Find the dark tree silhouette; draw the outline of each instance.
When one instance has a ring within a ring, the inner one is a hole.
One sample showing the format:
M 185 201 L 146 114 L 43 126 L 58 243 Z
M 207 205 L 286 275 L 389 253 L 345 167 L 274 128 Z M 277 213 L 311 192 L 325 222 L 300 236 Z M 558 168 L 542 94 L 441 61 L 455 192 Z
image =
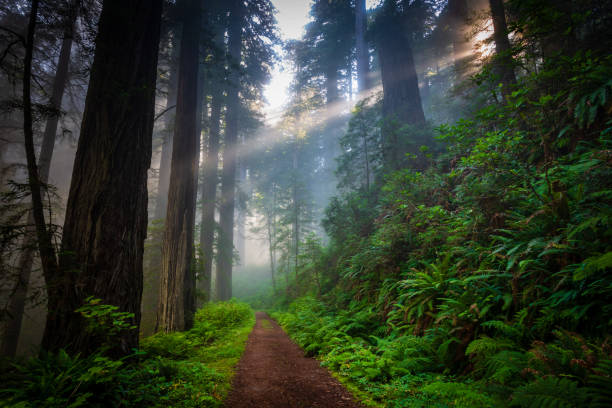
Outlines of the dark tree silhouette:
M 195 216 L 195 207 L 196 181 L 199 147 L 199 139 L 196 128 L 199 54 L 201 19 L 200 0 L 190 0 L 183 3 L 183 27 L 179 65 L 177 102 L 168 203 L 164 236 L 162 247 L 162 266 L 160 280 L 160 291 L 156 331 L 173 331 L 188 328 L 192 324 L 195 305 L 193 297 L 195 280 L 191 266 L 193 253 L 193 231 Z
M 59 273 L 46 276 L 48 289 L 48 317 L 43 339 L 43 347 L 49 350 L 63 348 L 88 353 L 99 347 L 104 340 L 99 335 L 88 330 L 82 317 L 74 311 L 90 296 L 101 299 L 103 303 L 118 306 L 120 311 L 134 314 L 133 323 L 138 326 L 140 319 L 140 303 L 142 292 L 142 257 L 147 225 L 147 172 L 150 167 L 156 72 L 162 5 L 162 0 L 143 2 L 132 0 L 105 0 L 103 4 L 79 141 L 67 205 Z M 138 330 L 124 330 L 113 344 L 115 354 L 129 353 L 138 343 Z

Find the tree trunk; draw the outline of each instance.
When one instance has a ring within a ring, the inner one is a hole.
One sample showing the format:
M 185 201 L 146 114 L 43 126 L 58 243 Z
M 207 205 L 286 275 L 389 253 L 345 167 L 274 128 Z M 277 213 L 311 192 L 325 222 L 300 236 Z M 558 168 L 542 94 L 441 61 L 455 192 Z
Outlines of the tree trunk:
M 202 134 L 204 129 L 204 116 L 208 109 L 207 104 L 205 104 L 205 97 L 206 77 L 204 67 L 200 60 L 198 65 L 198 69 L 196 113 L 196 155 L 197 153 L 194 183 L 194 224 L 197 211 L 197 193 L 199 186 L 200 164 L 204 150 Z M 191 299 L 192 304 L 186 303 L 186 310 L 192 310 L 191 318 L 193 317 L 197 309 L 202 306 L 202 302 L 198 301 L 198 291 L 200 288 L 198 282 L 201 278 L 200 273 L 200 262 L 194 270 L 193 281 L 190 286 L 185 286 L 187 290 L 191 289 L 192 293 L 186 291 L 185 298 L 187 300 Z M 193 319 L 186 321 L 186 327 L 190 329 L 193 325 Z M 195 242 L 195 236 L 192 236 L 192 242 Z M 202 20 L 202 27 L 205 23 L 204 18 Z
M 177 97 L 178 73 L 178 60 L 180 53 L 180 35 L 182 28 L 180 23 L 171 29 L 169 42 L 171 48 L 171 52 L 168 70 L 168 79 L 165 110 L 163 114 L 163 122 L 161 154 L 158 175 L 158 182 L 153 219 L 155 223 L 151 225 L 153 232 L 149 237 L 147 258 L 148 264 L 145 269 L 142 308 L 142 317 L 141 334 L 145 336 L 152 335 L 155 329 L 157 316 L 157 307 L 159 303 L 161 261 L 165 219 L 168 202 L 168 191 L 170 179 L 172 152 L 172 147 Z
M 173 143 L 173 136 L 175 117 L 175 109 L 177 101 L 178 72 L 178 58 L 180 54 L 180 49 L 177 37 L 178 27 L 174 32 L 171 43 L 172 51 L 169 71 L 166 107 L 169 111 L 165 113 L 164 120 L 165 128 L 163 131 L 163 137 L 159 173 L 157 197 L 156 205 L 154 215 L 154 219 L 165 219 L 168 201 L 168 192 L 170 180 L 170 171 Z
M 426 124 L 418 87 L 418 80 L 412 53 L 401 16 L 395 9 L 393 2 L 385 1 L 385 14 L 378 40 L 379 56 L 383 89 L 383 116 L 386 120 L 383 131 L 383 157 L 385 164 L 391 168 L 397 169 L 403 165 L 405 153 L 412 153 L 418 157 L 421 155 L 417 141 L 411 140 L 402 140 L 405 132 L 399 131 L 400 127 L 407 124 L 417 126 Z
M 73 352 L 90 353 L 105 343 L 108 339 L 87 329 L 87 323 L 74 310 L 83 305 L 88 296 L 100 298 L 104 304 L 116 305 L 121 312 L 133 313 L 132 324 L 139 326 L 142 288 L 142 259 L 147 227 L 147 173 L 150 166 L 157 61 L 162 7 L 162 1 L 105 0 L 102 9 L 80 135 L 67 205 L 62 244 L 61 274 L 48 280 L 48 317 L 43 340 L 43 348 L 50 350 L 66 348 Z M 138 330 L 122 330 L 112 342 L 113 354 L 129 354 L 138 344 Z
M 68 72 L 73 36 L 73 30 L 77 15 L 78 1 L 69 5 L 65 31 L 59 56 L 50 99 L 50 106 L 54 113 L 46 122 L 38 164 L 39 179 L 42 184 L 48 183 L 49 172 L 55 144 L 57 130 L 64 91 L 69 77 Z M 32 231 L 25 239 L 23 251 L 20 255 L 18 262 L 19 275 L 17 284 L 7 306 L 8 318 L 5 328 L 5 333 L 0 354 L 11 357 L 15 355 L 22 324 L 27 292 L 33 263 L 34 252 L 36 243 L 34 237 L 36 231 Z M 28 216 L 28 225 L 34 225 L 34 218 L 31 211 Z
M 219 179 L 218 174 L 221 111 L 223 106 L 223 90 L 219 84 L 224 77 L 224 72 L 220 78 L 211 78 L 211 108 L 208 135 L 208 143 L 201 184 L 202 216 L 200 234 L 200 246 L 203 258 L 202 266 L 203 274 L 201 285 L 201 289 L 204 293 L 207 301 L 212 300 L 212 268 L 214 256 L 215 216 L 217 188 Z M 216 46 L 215 59 L 213 63 L 217 67 L 223 67 L 225 56 L 220 54 L 224 47 L 225 25 L 219 24 L 215 27 L 214 40 Z
M 293 183 L 292 190 L 293 212 L 293 225 L 294 263 L 294 271 L 296 279 L 296 295 L 298 290 L 297 282 L 299 262 L 299 246 L 300 242 L 299 233 L 300 233 L 299 216 L 300 208 L 298 194 L 298 140 L 296 135 L 294 140 L 293 161 Z
M 495 68 L 503 86 L 502 93 L 505 97 L 511 94 L 512 88 L 516 81 L 513 59 L 511 53 L 511 46 L 508 37 L 508 30 L 506 21 L 504 4 L 503 0 L 489 0 L 494 29 L 494 38 L 496 53 L 494 64 Z
M 199 149 L 196 131 L 197 90 L 199 59 L 199 34 L 201 25 L 200 0 L 188 0 L 183 3 L 184 10 L 179 69 L 177 103 L 169 190 L 164 237 L 162 247 L 162 263 L 156 331 L 170 332 L 183 330 L 189 327 L 193 320 L 194 306 L 194 272 L 192 268 L 193 248 L 193 232 L 195 216 L 195 191 Z
M 365 34 L 367 26 L 366 4 L 365 0 L 356 0 L 355 13 L 356 18 L 355 23 L 356 50 L 357 64 L 358 92 L 362 93 L 370 88 L 369 69 L 369 50 L 365 38 Z
M 238 129 L 238 117 L 240 105 L 239 96 L 240 81 L 239 64 L 241 57 L 242 29 L 242 0 L 233 0 L 230 11 L 229 42 L 228 46 L 230 61 L 229 83 L 227 93 L 227 108 L 223 158 L 220 216 L 220 231 L 218 243 L 217 278 L 217 296 L 219 300 L 227 300 L 231 298 L 233 247 L 233 235 L 235 200 L 236 153 Z
M 203 258 L 203 276 L 202 289 L 206 296 L 206 300 L 210 301 L 211 297 L 212 267 L 214 252 L 213 246 L 214 242 L 215 223 L 216 195 L 218 180 L 218 167 L 220 124 L 220 117 L 222 102 L 222 96 L 219 88 L 215 86 L 213 92 L 211 107 L 210 128 L 208 134 L 208 147 L 204 164 L 203 178 L 201 185 L 202 207 L 202 217 L 200 235 L 200 245 Z
M 239 163 L 238 168 L 238 190 L 240 193 L 240 201 L 236 218 L 236 249 L 238 253 L 241 267 L 242 269 L 246 264 L 246 238 L 245 234 L 246 230 L 246 202 L 248 199 L 249 192 L 247 190 L 247 169 L 244 157 L 244 151 L 240 148 L 240 156 L 238 160 Z
M 276 267 L 275 244 L 276 239 L 275 235 L 276 225 L 275 221 L 276 195 L 276 190 L 273 184 L 273 202 L 271 210 L 268 213 L 266 219 L 267 232 L 269 245 L 269 250 L 270 266 L 271 278 L 273 289 L 273 293 L 276 293 L 276 280 L 275 275 Z
M 38 172 L 34 148 L 33 119 L 31 100 L 31 71 L 34 43 L 34 39 L 39 1 L 37 0 L 32 0 L 26 39 L 25 40 L 25 49 L 23 79 L 23 116 L 24 142 L 26 154 L 28 179 L 32 203 L 32 213 L 35 225 L 37 238 L 43 273 L 48 282 L 51 277 L 57 274 L 58 266 L 54 248 L 52 242 L 51 235 L 48 230 L 45 222 L 41 191 L 41 184 Z

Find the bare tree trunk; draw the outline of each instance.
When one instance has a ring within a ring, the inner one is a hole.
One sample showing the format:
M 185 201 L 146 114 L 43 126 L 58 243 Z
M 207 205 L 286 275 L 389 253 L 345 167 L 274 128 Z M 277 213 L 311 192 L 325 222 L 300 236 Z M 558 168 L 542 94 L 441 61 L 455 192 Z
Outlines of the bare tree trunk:
M 398 128 L 406 124 L 419 126 L 425 124 L 425 118 L 421 102 L 415 65 L 408 37 L 405 33 L 404 23 L 393 2 L 386 0 L 384 6 L 383 27 L 378 39 L 379 56 L 383 89 L 383 116 L 386 121 L 383 131 L 383 156 L 385 165 L 396 169 L 402 166 L 405 154 L 410 152 L 418 157 L 422 156 L 418 144 L 414 141 L 401 140 L 402 134 Z
M 166 104 L 166 109 L 169 109 L 164 118 L 165 128 L 163 131 L 163 138 L 160 162 L 157 198 L 154 215 L 154 219 L 165 219 L 168 201 L 168 192 L 170 180 L 170 169 L 172 154 L 174 124 L 176 115 L 174 110 L 177 101 L 178 69 L 178 60 L 180 53 L 180 49 L 177 36 L 179 29 L 175 29 L 172 38 L 171 45 L 172 49 L 168 81 L 168 86 Z
M 299 212 L 300 208 L 298 194 L 298 176 L 297 178 L 298 170 L 298 141 L 296 136 L 294 141 L 293 162 L 293 186 L 292 197 L 294 214 L 293 215 L 293 227 L 294 249 L 294 271 L 296 279 L 296 295 L 297 293 L 297 282 L 299 262 L 299 246 L 300 242 L 299 235 Z
M 211 78 L 211 103 L 210 122 L 208 134 L 208 143 L 201 184 L 202 215 L 200 235 L 200 246 L 203 258 L 203 281 L 201 286 L 208 302 L 212 299 L 212 268 L 214 256 L 215 217 L 217 189 L 219 180 L 218 173 L 221 111 L 223 104 L 222 88 L 218 83 L 222 81 L 224 73 L 221 78 Z M 214 40 L 216 47 L 214 64 L 218 67 L 224 66 L 225 55 L 221 52 L 224 48 L 225 25 L 218 23 L 214 30 L 215 35 Z
M 181 44 L 175 129 L 174 135 L 168 203 L 164 237 L 162 247 L 162 266 L 160 280 L 160 292 L 156 330 L 167 332 L 185 330 L 193 322 L 194 302 L 192 298 L 194 294 L 194 272 L 192 268 L 193 248 L 193 232 L 195 216 L 195 191 L 199 149 L 196 131 L 197 90 L 199 59 L 199 45 L 201 21 L 200 0 L 188 0 L 183 3 L 183 30 Z
M 222 101 L 222 96 L 218 87 L 215 87 L 211 103 L 211 110 L 210 129 L 208 135 L 208 147 L 204 164 L 204 168 L 203 177 L 201 185 L 202 207 L 202 216 L 200 236 L 200 245 L 203 257 L 203 278 L 202 289 L 206 295 L 206 300 L 210 301 L 211 297 L 212 269 L 214 254 L 213 246 L 214 242 L 215 222 L 216 195 L 218 180 L 218 164 L 219 148 L 220 126 L 220 117 Z
M 50 166 L 55 144 L 57 130 L 64 91 L 69 77 L 68 72 L 73 36 L 73 30 L 77 15 L 78 1 L 69 5 L 66 26 L 58 60 L 50 101 L 50 106 L 54 113 L 46 122 L 40 155 L 38 161 L 39 180 L 44 186 L 48 181 Z M 0 355 L 13 357 L 17 351 L 18 340 L 21 329 L 27 293 L 33 262 L 34 252 L 36 244 L 34 237 L 35 231 L 32 231 L 25 239 L 23 251 L 20 255 L 18 262 L 19 275 L 15 290 L 9 301 L 7 308 L 9 317 L 5 327 L 5 335 L 3 339 Z M 28 216 L 28 225 L 34 225 L 34 218 L 31 211 Z
M 276 193 L 274 190 L 273 195 L 273 203 L 272 210 L 268 211 L 266 223 L 269 246 L 270 269 L 271 275 L 271 279 L 273 288 L 273 292 L 276 293 L 276 282 L 275 273 L 276 269 L 275 244 L 275 219 L 274 210 L 276 203 Z
M 511 53 L 511 46 L 508 37 L 508 31 L 505 14 L 505 9 L 503 0 L 489 0 L 494 29 L 494 37 L 496 52 L 495 62 L 495 67 L 503 85 L 502 92 L 505 97 L 511 94 L 512 88 L 516 81 L 513 59 Z
M 43 348 L 50 350 L 66 348 L 73 352 L 90 353 L 106 342 L 105 336 L 87 330 L 86 321 L 74 310 L 83 305 L 88 295 L 101 299 L 103 303 L 118 306 L 120 312 L 133 313 L 131 321 L 137 328 L 140 322 L 140 304 L 142 292 L 142 259 L 147 227 L 147 173 L 150 166 L 157 61 L 162 7 L 162 1 L 105 0 L 103 4 L 87 96 L 68 200 L 62 241 L 61 274 L 47 278 L 48 292 L 48 317 L 43 340 Z M 129 354 L 138 344 L 138 330 L 123 330 L 113 341 L 113 354 Z
M 239 65 L 241 58 L 242 28 L 242 0 L 233 0 L 230 11 L 229 42 L 228 46 L 231 68 L 227 93 L 227 103 L 226 126 L 224 145 L 222 179 L 220 217 L 220 231 L 218 243 L 217 278 L 217 296 L 219 300 L 227 300 L 231 298 L 232 292 L 233 232 L 234 223 L 235 201 L 236 153 L 238 131 L 239 97 L 240 80 Z
M 367 23 L 366 8 L 366 0 L 356 0 L 355 11 L 355 29 L 356 45 L 357 67 L 358 88 L 358 92 L 362 93 L 370 88 L 369 69 L 369 52 L 365 37 Z
M 199 186 L 200 163 L 204 151 L 202 134 L 204 129 L 204 112 L 209 111 L 204 101 L 205 97 L 206 78 L 205 74 L 204 65 L 200 62 L 198 65 L 198 75 L 196 113 L 196 151 L 197 155 L 196 162 L 196 167 L 194 181 L 194 224 L 197 212 L 197 193 Z M 198 263 L 192 276 L 194 280 L 189 286 L 186 286 L 187 290 L 185 296 L 186 300 L 191 299 L 192 304 L 186 303 L 186 310 L 192 310 L 192 321 L 186 321 L 188 329 L 193 326 L 193 317 L 197 309 L 202 306 L 202 302 L 198 301 L 198 290 L 200 289 L 199 280 L 201 281 L 200 271 L 201 271 L 200 263 Z M 193 293 L 187 293 L 190 287 Z M 195 235 L 191 242 L 195 242 Z M 205 22 L 202 18 L 202 23 L 204 26 Z
M 144 285 L 142 303 L 142 319 L 141 334 L 145 336 L 153 335 L 157 317 L 157 307 L 159 303 L 161 261 L 162 255 L 162 246 L 166 213 L 168 202 L 168 191 L 170 179 L 172 152 L 172 147 L 177 97 L 178 73 L 178 60 L 180 53 L 180 37 L 182 26 L 178 24 L 171 29 L 169 43 L 171 48 L 168 72 L 168 79 L 166 99 L 166 107 L 163 114 L 164 127 L 162 131 L 162 139 L 161 154 L 158 175 L 158 181 L 155 205 L 153 216 L 155 223 L 151 226 L 155 229 L 153 234 L 149 236 L 149 247 L 147 255 L 148 264 L 145 269 L 144 278 Z

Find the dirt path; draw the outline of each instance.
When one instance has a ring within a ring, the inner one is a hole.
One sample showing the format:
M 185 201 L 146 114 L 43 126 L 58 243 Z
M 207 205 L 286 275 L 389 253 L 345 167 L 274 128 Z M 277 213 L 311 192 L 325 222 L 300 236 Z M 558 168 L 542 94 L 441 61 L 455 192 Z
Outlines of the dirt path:
M 237 372 L 232 383 L 232 389 L 225 403 L 225 408 L 357 408 L 362 407 L 354 401 L 350 393 L 314 359 L 304 357 L 304 353 L 287 335 L 280 327 L 263 312 L 256 312 L 256 324 L 248 339 L 245 352 L 237 367 Z

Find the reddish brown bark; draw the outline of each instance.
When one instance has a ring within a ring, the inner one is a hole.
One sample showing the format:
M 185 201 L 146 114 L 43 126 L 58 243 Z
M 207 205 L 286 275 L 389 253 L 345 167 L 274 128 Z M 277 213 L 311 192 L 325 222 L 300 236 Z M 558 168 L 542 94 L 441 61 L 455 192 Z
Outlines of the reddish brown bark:
M 196 126 L 199 53 L 199 36 L 201 24 L 200 0 L 184 1 L 183 29 L 181 43 L 175 128 L 173 140 L 172 160 L 165 229 L 162 247 L 162 263 L 156 331 L 169 332 L 188 328 L 193 321 L 194 303 L 194 272 L 192 268 L 193 248 L 193 232 L 195 216 L 195 207 L 196 181 L 199 151 L 199 139 Z
M 147 226 L 147 173 L 150 166 L 157 59 L 162 5 L 162 0 L 139 1 L 135 0 L 105 0 L 103 4 L 90 79 L 67 205 L 62 244 L 61 273 L 48 278 L 48 317 L 43 340 L 43 348 L 50 350 L 66 348 L 74 352 L 90 353 L 105 343 L 106 339 L 87 329 L 85 322 L 75 311 L 90 296 L 101 299 L 103 303 L 117 306 L 121 312 L 133 313 L 132 323 L 138 327 L 140 320 L 140 303 L 142 292 L 142 258 Z M 124 330 L 113 341 L 113 354 L 128 354 L 138 343 L 138 330 Z

